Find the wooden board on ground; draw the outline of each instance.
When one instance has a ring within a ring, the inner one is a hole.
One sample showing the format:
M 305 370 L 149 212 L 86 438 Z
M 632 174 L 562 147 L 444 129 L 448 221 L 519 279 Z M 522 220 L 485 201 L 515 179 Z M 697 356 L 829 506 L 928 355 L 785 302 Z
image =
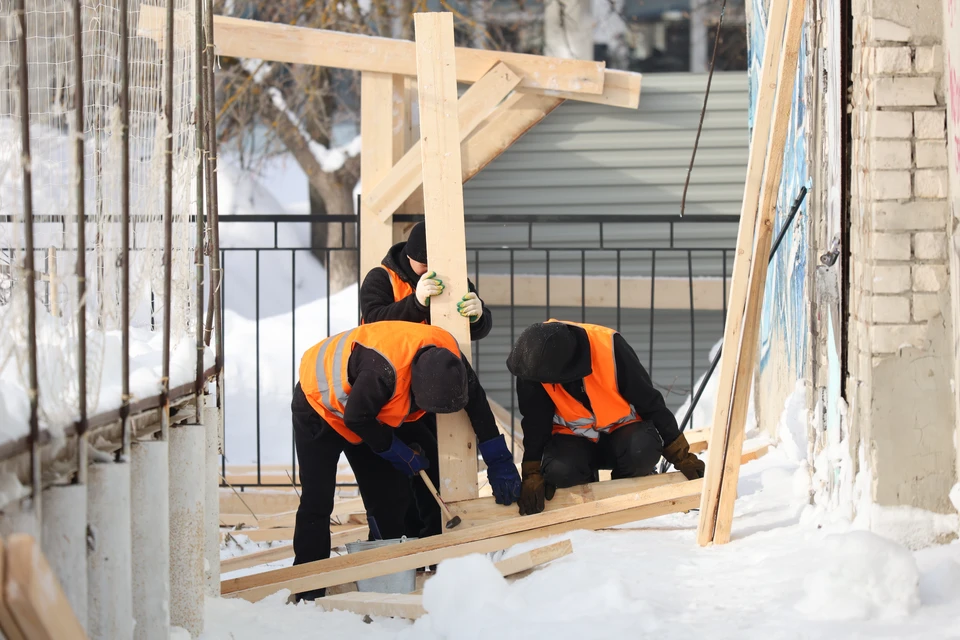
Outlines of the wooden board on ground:
M 348 611 L 362 615 L 397 617 L 409 619 L 415 619 L 425 614 L 422 602 L 422 588 L 408 594 L 388 594 L 367 592 L 363 593 L 357 592 L 327 597 L 317 600 L 317 605 L 327 611 L 338 610 Z M 495 564 L 502 576 L 506 577 L 518 574 L 572 553 L 572 543 L 568 540 L 563 540 L 556 543 L 531 550 L 505 560 L 500 561 Z
M 715 516 L 718 506 L 729 420 L 729 400 L 733 390 L 737 351 L 732 347 L 739 344 L 746 305 L 747 288 L 750 266 L 754 258 L 754 238 L 767 142 L 772 125 L 774 100 L 776 92 L 779 60 L 788 0 L 772 0 L 769 15 L 755 119 L 751 139 L 744 193 L 742 204 L 723 343 L 731 347 L 722 351 L 715 407 L 705 473 L 704 490 L 701 497 L 700 518 L 698 526 L 698 544 L 706 545 L 713 539 Z
M 242 535 L 254 542 L 267 542 L 292 540 L 295 532 L 295 527 L 284 527 L 282 528 L 260 529 L 242 529 L 228 531 L 232 535 Z M 366 539 L 368 532 L 368 527 L 364 526 L 342 525 L 332 525 L 331 530 L 331 546 L 336 547 L 360 539 Z
M 634 520 L 636 516 L 651 517 L 689 508 L 687 497 L 695 501 L 699 497 L 702 479 L 654 487 L 646 490 L 572 506 L 567 508 L 454 531 L 448 534 L 370 550 L 344 557 L 327 559 L 222 582 L 222 593 L 226 596 L 235 595 L 254 601 L 285 587 L 297 592 L 386 574 L 436 563 L 444 559 L 475 552 L 484 552 L 507 548 L 519 542 L 580 528 L 594 528 L 595 523 L 586 520 L 619 512 L 639 510 L 629 516 Z M 631 522 L 618 518 L 597 518 L 601 521 Z
M 445 292 L 430 299 L 430 323 L 451 332 L 468 360 L 472 360 L 469 321 L 457 312 L 457 303 L 468 290 L 467 277 L 459 128 L 452 13 L 418 13 L 414 15 L 416 42 L 416 59 L 420 116 L 421 150 L 426 236 L 430 267 L 445 284 Z M 476 497 L 478 489 L 476 481 L 477 465 L 476 439 L 471 424 L 463 410 L 453 414 L 437 414 L 437 438 L 441 481 L 438 490 L 445 501 L 452 502 Z
M 687 482 L 680 472 L 672 472 L 667 474 L 660 474 L 637 478 L 622 479 L 591 483 L 570 488 L 557 489 L 553 499 L 545 502 L 544 512 L 551 512 L 574 506 L 666 485 Z M 492 496 L 457 503 L 451 506 L 453 513 L 461 517 L 463 522 L 459 528 L 467 528 L 507 520 L 518 517 L 518 509 L 516 505 L 505 506 L 497 504 Z
M 277 562 L 290 558 L 294 556 L 293 544 L 289 544 L 271 548 L 265 550 L 221 560 L 220 569 L 221 573 L 225 573 L 262 565 L 272 562 Z
M 7 608 L 15 621 L 17 626 L 27 640 L 85 640 L 87 636 L 68 601 L 57 578 L 54 574 L 35 539 L 25 534 L 13 534 L 7 538 L 4 553 L 3 597 Z
M 294 510 L 299 507 L 299 497 L 291 488 L 287 491 L 272 490 L 250 490 L 238 491 L 228 488 L 220 488 L 220 514 L 234 514 L 249 515 L 251 511 L 259 517 L 260 516 Z
M 701 512 L 701 519 L 715 517 L 712 542 L 719 545 L 729 542 L 741 463 L 740 456 L 730 454 L 742 450 L 745 424 L 759 343 L 760 320 L 768 265 L 767 259 L 774 234 L 776 208 L 781 182 L 785 148 L 793 103 L 794 84 L 803 30 L 805 0 L 790 0 L 789 8 L 780 60 L 771 134 L 767 150 L 760 200 L 754 258 L 751 266 L 740 342 L 729 343 L 738 346 L 737 355 L 731 359 L 736 365 L 730 405 L 731 406 L 724 448 L 722 475 L 719 487 L 716 512 Z
M 6 550 L 4 541 L 0 537 L 0 629 L 7 640 L 24 640 L 24 635 L 14 618 L 7 604 L 5 592 L 7 571 Z

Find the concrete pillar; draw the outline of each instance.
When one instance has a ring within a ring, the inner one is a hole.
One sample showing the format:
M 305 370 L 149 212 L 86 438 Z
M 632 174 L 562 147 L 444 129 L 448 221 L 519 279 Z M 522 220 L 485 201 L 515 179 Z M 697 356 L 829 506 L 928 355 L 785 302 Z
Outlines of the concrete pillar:
M 127 462 L 109 462 L 90 465 L 87 488 L 88 517 L 93 549 L 87 554 L 88 588 L 88 632 L 91 640 L 133 640 L 131 544 L 131 465 Z
M 203 420 L 206 438 L 205 477 L 205 518 L 204 522 L 205 544 L 205 566 L 206 592 L 208 596 L 220 597 L 220 555 L 219 510 L 220 445 L 219 438 L 220 411 L 216 405 L 216 398 L 206 395 L 203 413 Z
M 133 614 L 136 621 L 134 637 L 138 640 L 168 640 L 170 623 L 170 537 L 169 514 L 169 468 L 168 443 L 159 441 L 134 441 L 131 447 L 132 481 L 132 501 L 137 507 L 132 513 L 133 599 Z
M 184 628 L 195 638 L 203 631 L 205 581 L 204 568 L 205 539 L 204 535 L 206 432 L 202 425 L 185 425 L 170 428 L 169 453 L 170 598 L 170 624 Z
M 41 533 L 41 547 L 69 602 L 80 624 L 86 629 L 88 600 L 87 551 L 87 486 L 79 484 L 51 486 L 43 492 L 44 523 Z

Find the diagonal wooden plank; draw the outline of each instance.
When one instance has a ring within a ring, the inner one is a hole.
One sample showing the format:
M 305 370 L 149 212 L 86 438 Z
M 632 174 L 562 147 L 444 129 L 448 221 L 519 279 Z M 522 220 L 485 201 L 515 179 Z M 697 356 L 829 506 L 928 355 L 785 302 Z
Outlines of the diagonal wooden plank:
M 737 364 L 724 460 L 717 517 L 713 539 L 714 544 L 729 543 L 741 461 L 741 457 L 729 453 L 742 451 L 750 393 L 759 345 L 760 320 L 769 261 L 765 259 L 755 259 L 751 268 L 746 305 L 744 325 L 736 359 Z M 792 110 L 798 59 L 803 29 L 805 0 L 791 0 L 778 72 L 779 77 L 774 105 L 772 131 L 766 154 L 766 164 L 759 208 L 759 221 L 754 256 L 768 256 L 772 242 L 777 202 L 781 183 L 785 149 Z
M 410 41 L 318 29 L 223 16 L 214 16 L 214 39 L 218 55 L 381 73 L 416 76 L 415 45 Z M 565 59 L 526 54 L 457 47 L 456 52 L 456 81 L 469 84 L 476 82 L 498 61 L 506 63 L 521 76 L 523 86 L 542 91 L 569 92 L 578 96 L 601 96 L 605 85 L 605 62 Z M 138 35 L 160 41 L 164 33 L 165 13 L 163 8 L 141 3 L 139 12 Z M 192 25 L 192 17 L 184 12 L 182 20 Z
M 564 99 L 547 96 L 515 93 L 506 99 L 501 107 L 483 123 L 476 130 L 461 146 L 462 164 L 462 181 L 466 183 L 562 103 Z
M 445 292 L 430 299 L 430 324 L 448 330 L 457 340 L 468 360 L 472 360 L 471 341 L 468 318 L 460 316 L 456 306 L 461 297 L 468 291 L 460 152 L 460 131 L 458 114 L 452 13 L 415 13 L 416 58 L 420 116 L 422 172 L 427 243 L 430 267 L 445 284 Z M 476 437 L 464 410 L 453 414 L 437 414 L 437 428 L 440 480 L 439 490 L 444 500 L 449 502 L 476 497 L 478 493 Z
M 475 130 L 485 119 L 489 117 L 503 100 L 520 83 L 520 77 L 502 63 L 498 63 L 476 83 L 470 86 L 457 103 L 459 126 L 459 138 L 461 142 Z M 365 202 L 364 215 L 375 215 L 382 221 L 386 221 L 422 183 L 423 177 L 420 144 L 418 140 L 392 168 L 389 173 L 372 188 Z
M 754 236 L 767 147 L 772 121 L 774 100 L 777 84 L 777 67 L 783 40 L 783 28 L 786 18 L 788 0 L 772 0 L 769 13 L 763 63 L 745 184 L 723 341 L 724 345 L 739 345 L 741 335 L 750 267 L 754 257 Z M 713 538 L 726 447 L 730 405 L 736 368 L 736 349 L 724 349 L 721 359 L 715 408 L 705 473 L 698 528 L 698 545 L 707 545 Z
M 417 556 L 410 568 L 432 564 L 434 559 L 423 561 L 423 554 L 462 544 L 487 541 L 494 538 L 531 530 L 542 530 L 551 526 L 635 508 L 699 495 L 702 479 L 654 487 L 641 491 L 572 506 L 567 508 L 480 526 L 447 534 L 380 548 L 349 555 L 243 577 L 222 582 L 222 593 L 226 595 L 249 591 L 252 596 L 259 598 L 282 588 L 290 588 L 295 591 L 318 588 L 322 585 L 340 584 L 358 579 L 352 572 L 363 566 L 397 559 L 406 556 Z M 364 573 L 359 578 L 371 577 L 384 574 Z

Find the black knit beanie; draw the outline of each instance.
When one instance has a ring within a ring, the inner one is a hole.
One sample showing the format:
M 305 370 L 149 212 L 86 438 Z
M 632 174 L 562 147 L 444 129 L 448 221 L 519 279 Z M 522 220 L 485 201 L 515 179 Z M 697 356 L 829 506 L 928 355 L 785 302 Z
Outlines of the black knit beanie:
M 404 253 L 411 259 L 420 263 L 427 264 L 427 246 L 425 232 L 425 222 L 419 222 L 411 230 L 405 245 Z
M 561 384 L 582 378 L 590 373 L 589 358 L 580 358 L 578 352 L 578 342 L 571 327 L 561 322 L 536 323 L 526 328 L 518 337 L 505 363 L 510 373 L 517 377 L 542 383 Z
M 442 347 L 427 347 L 419 352 L 413 362 L 411 387 L 415 402 L 420 409 L 430 413 L 452 413 L 463 409 L 466 405 L 468 398 L 466 369 L 459 354 Z

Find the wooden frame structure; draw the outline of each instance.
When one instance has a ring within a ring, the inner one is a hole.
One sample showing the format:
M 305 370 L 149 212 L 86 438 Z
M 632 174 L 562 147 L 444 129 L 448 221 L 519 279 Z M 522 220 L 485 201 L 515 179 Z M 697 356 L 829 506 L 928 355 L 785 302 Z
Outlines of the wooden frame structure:
M 462 186 L 565 100 L 575 100 L 636 109 L 639 103 L 641 74 L 604 69 L 605 63 L 455 47 L 451 13 L 415 14 L 416 42 L 383 38 L 219 16 L 214 17 L 214 38 L 217 55 L 356 70 L 361 72 L 361 157 L 360 264 L 363 275 L 377 266 L 394 241 L 393 213 L 416 206 L 422 194 L 431 267 L 447 285 L 444 293 L 431 300 L 432 323 L 452 332 L 470 358 L 469 323 L 455 311 L 460 294 L 467 291 Z M 478 496 L 476 441 L 463 413 L 438 417 L 441 493 L 448 503 Z M 160 40 L 165 17 L 161 8 L 143 4 L 140 8 L 139 33 Z M 420 133 L 410 126 L 413 90 L 417 90 L 420 114 Z M 458 99 L 457 82 L 473 85 Z

